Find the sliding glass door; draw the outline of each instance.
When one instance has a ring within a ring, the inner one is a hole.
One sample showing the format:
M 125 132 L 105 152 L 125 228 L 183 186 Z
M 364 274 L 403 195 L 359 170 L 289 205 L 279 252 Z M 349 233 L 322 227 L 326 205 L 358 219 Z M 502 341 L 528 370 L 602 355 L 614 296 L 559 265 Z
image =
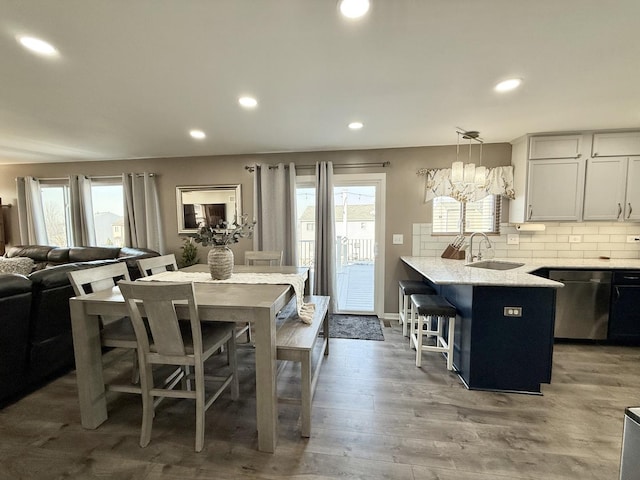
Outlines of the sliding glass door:
M 335 230 L 336 274 L 336 313 L 372 314 L 383 315 L 384 256 L 384 210 L 385 174 L 335 174 L 334 179 Z M 313 177 L 299 177 L 297 189 L 298 241 L 298 253 L 299 265 L 313 267 L 313 257 L 315 246 L 315 189 L 313 185 Z

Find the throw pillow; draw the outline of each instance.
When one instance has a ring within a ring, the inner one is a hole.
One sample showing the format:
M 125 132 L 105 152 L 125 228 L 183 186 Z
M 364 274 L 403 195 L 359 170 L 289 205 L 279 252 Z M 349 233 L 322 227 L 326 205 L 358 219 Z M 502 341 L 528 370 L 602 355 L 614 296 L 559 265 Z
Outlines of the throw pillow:
M 27 257 L 14 257 L 12 258 L 0 257 L 0 273 L 15 273 L 25 275 L 29 275 L 32 271 L 34 266 L 34 262 L 31 258 Z

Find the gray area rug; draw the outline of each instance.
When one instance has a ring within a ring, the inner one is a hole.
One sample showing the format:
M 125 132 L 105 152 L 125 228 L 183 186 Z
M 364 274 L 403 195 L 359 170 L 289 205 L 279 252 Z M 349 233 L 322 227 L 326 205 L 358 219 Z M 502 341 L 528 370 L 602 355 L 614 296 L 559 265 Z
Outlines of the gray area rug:
M 330 338 L 339 338 L 384 341 L 384 337 L 380 321 L 376 315 L 355 315 L 331 314 L 329 328 L 330 334 Z
M 360 339 L 365 340 L 384 341 L 384 337 L 380 320 L 374 315 L 359 315 L 331 314 L 329 327 L 330 331 L 330 338 Z M 284 319 L 296 314 L 296 308 L 295 299 L 292 299 L 290 303 L 281 310 L 278 315 L 276 321 L 277 324 L 281 323 Z

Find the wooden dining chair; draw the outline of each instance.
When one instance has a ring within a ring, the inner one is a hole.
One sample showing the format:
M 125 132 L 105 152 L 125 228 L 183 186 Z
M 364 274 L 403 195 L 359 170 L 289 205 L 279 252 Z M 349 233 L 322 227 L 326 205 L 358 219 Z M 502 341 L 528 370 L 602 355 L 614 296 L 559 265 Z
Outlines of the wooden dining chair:
M 245 265 L 254 265 L 277 266 L 281 266 L 282 264 L 283 251 L 245 251 Z
M 139 379 L 139 372 L 137 366 L 137 340 L 130 319 L 126 317 L 101 317 L 100 321 L 101 325 L 100 340 L 103 347 L 131 349 L 133 360 L 131 379 L 131 384 L 127 385 L 119 384 L 110 384 L 104 386 L 107 390 L 140 394 Z M 128 269 L 124 261 L 112 264 L 67 272 L 76 296 L 82 296 L 103 290 L 112 289 L 119 280 L 130 280 Z
M 177 262 L 174 254 L 170 254 L 166 255 L 146 258 L 137 261 L 138 268 L 142 276 L 145 277 L 155 274 L 167 271 L 177 271 L 178 269 Z
M 268 266 L 281 266 L 282 263 L 283 251 L 245 251 L 245 265 L 249 266 L 252 265 L 259 266 L 257 265 Z M 237 338 L 246 333 L 247 339 L 247 343 L 252 343 L 252 335 L 250 322 L 236 328 L 236 338 Z
M 204 447 L 205 412 L 227 387 L 231 386 L 231 397 L 235 400 L 239 395 L 234 324 L 223 322 L 201 324 L 192 283 L 156 282 L 158 283 L 122 281 L 118 284 L 126 303 L 137 338 L 143 406 L 143 414 L 140 444 L 143 448 L 150 443 L 152 424 L 155 412 L 153 398 L 158 397 L 168 397 L 194 399 L 196 403 L 196 429 L 195 450 L 199 453 Z M 186 382 L 187 389 L 173 388 L 186 383 L 179 383 L 169 388 L 157 388 L 153 385 L 153 365 L 176 365 L 185 366 L 188 372 L 193 366 L 193 373 L 188 373 L 186 378 L 195 383 L 195 390 L 190 390 L 191 382 Z M 204 362 L 225 344 L 231 372 L 225 376 L 209 376 L 204 374 Z M 207 398 L 205 394 L 205 380 L 222 382 L 220 387 Z M 188 309 L 189 323 L 178 321 L 177 307 Z M 149 329 L 145 325 L 140 310 L 143 306 Z

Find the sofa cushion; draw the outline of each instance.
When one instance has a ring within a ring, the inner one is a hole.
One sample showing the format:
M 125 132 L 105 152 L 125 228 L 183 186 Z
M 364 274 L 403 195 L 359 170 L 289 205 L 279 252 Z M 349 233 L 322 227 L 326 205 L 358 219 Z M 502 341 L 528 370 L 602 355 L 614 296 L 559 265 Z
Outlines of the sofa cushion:
M 118 259 L 120 248 L 114 247 L 95 247 L 73 247 L 69 248 L 69 261 L 74 262 L 82 262 L 95 260 Z
M 55 247 L 48 252 L 47 259 L 48 263 L 56 264 L 67 263 L 70 261 L 69 256 L 69 248 L 61 247 Z
M 68 272 L 83 269 L 90 268 L 116 262 L 116 260 L 96 260 L 90 262 L 70 263 L 54 266 L 41 270 L 32 273 L 29 277 L 36 289 L 44 289 L 62 286 L 70 285 L 70 282 L 68 278 Z
M 32 258 L 26 257 L 14 257 L 12 258 L 0 257 L 0 273 L 14 273 L 24 275 L 29 275 L 32 271 L 34 267 L 34 262 Z

